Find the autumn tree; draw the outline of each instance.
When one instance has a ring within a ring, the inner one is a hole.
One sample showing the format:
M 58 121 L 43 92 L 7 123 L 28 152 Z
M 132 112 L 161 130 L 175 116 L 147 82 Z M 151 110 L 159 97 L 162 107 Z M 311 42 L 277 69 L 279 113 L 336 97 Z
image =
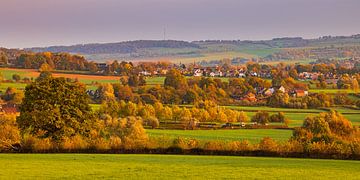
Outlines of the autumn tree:
M 16 123 L 16 119 L 15 115 L 3 115 L 1 116 L 0 117 L 0 127 L 1 131 L 0 132 L 0 153 L 2 150 L 13 149 L 14 149 L 14 145 L 20 142 L 20 132 Z
M 52 67 L 47 63 L 43 63 L 40 67 L 39 70 L 40 72 L 44 72 L 49 71 L 47 72 L 52 71 Z
M 268 123 L 270 121 L 270 117 L 268 112 L 266 111 L 260 111 L 258 112 L 252 117 L 251 121 L 254 122 L 264 125 Z
M 8 63 L 8 58 L 6 54 L 2 52 L 0 52 L 0 65 L 7 65 Z
M 29 133 L 37 136 L 46 138 L 48 137 L 57 140 L 61 139 L 63 137 L 69 137 L 78 134 L 86 135 L 89 132 L 88 129 L 90 123 L 93 118 L 91 108 L 88 104 L 89 100 L 85 90 L 86 90 L 84 85 L 76 83 L 69 83 L 63 78 L 54 78 L 50 77 L 44 79 L 38 80 L 26 87 L 25 92 L 25 97 L 20 108 L 20 115 L 17 119 L 17 122 L 22 132 L 29 132 Z
M 351 82 L 352 89 L 353 89 L 356 94 L 359 90 L 359 84 L 356 78 L 353 78 Z
M 237 122 L 249 122 L 249 118 L 246 113 L 247 112 L 241 111 L 238 113 L 237 120 Z
M 104 84 L 100 84 L 97 90 L 97 91 L 99 94 L 99 99 L 101 102 L 108 101 L 114 99 L 115 99 L 114 91 L 113 87 L 110 83 L 106 83 Z
M 145 119 L 145 120 L 147 124 L 147 125 L 151 126 L 152 129 L 159 127 L 159 122 L 158 118 L 154 117 L 155 116 L 151 116 Z
M 123 85 L 121 86 L 117 89 L 117 93 L 118 97 L 119 100 L 132 101 L 134 97 L 134 95 L 130 86 L 127 85 Z
M 269 99 L 268 101 L 268 105 L 271 107 L 282 107 L 286 106 L 289 102 L 289 95 L 286 93 L 284 93 L 280 91 L 276 91 Z
M 166 75 L 165 82 L 164 80 L 164 85 L 165 87 L 168 86 L 172 87 L 176 89 L 183 89 L 187 87 L 187 82 L 184 76 L 179 71 L 175 69 L 171 69 Z
M 124 143 L 124 148 L 128 149 L 141 148 L 145 146 L 147 141 L 148 141 L 148 137 L 142 125 L 142 120 L 143 119 L 132 116 L 127 116 L 129 117 L 123 118 L 120 121 L 120 129 L 119 135 Z
M 20 75 L 16 74 L 13 74 L 12 77 L 13 80 L 17 82 L 20 81 L 21 78 Z

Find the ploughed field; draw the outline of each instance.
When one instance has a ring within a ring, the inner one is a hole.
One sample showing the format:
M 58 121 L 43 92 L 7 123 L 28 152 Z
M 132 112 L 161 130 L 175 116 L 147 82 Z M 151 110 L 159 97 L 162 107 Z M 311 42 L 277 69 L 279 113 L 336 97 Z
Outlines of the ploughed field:
M 230 178 L 228 179 L 276 179 L 280 178 L 285 179 L 357 179 L 360 175 L 360 161 L 329 160 L 311 159 L 277 158 L 253 157 L 221 156 L 159 155 L 109 154 L 0 154 L 0 179 L 93 179 L 97 178 L 106 179 L 210 179 Z

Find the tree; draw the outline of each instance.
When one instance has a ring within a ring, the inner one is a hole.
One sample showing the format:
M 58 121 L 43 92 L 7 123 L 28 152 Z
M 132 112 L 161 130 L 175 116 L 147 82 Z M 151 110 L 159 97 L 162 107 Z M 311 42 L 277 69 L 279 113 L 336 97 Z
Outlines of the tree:
M 1 128 L 0 135 L 0 151 L 4 149 L 14 148 L 13 145 L 20 142 L 20 133 L 16 123 L 16 120 L 15 115 L 3 115 L 1 116 L 0 117 L 0 130 Z
M 122 118 L 120 121 L 121 126 L 120 127 L 120 133 L 119 133 L 125 148 L 127 149 L 140 148 L 145 146 L 148 139 L 148 137 L 142 125 L 142 119 L 131 116 L 125 118 Z
M 355 92 L 356 94 L 359 90 L 359 84 L 356 78 L 353 78 L 351 82 L 351 85 L 353 89 Z
M 247 115 L 244 111 L 241 111 L 238 113 L 237 122 L 248 122 L 249 121 L 249 117 Z
M 359 109 L 360 107 L 360 100 L 356 101 L 356 105 Z
M 286 118 L 283 112 L 279 112 L 270 116 L 270 122 L 280 122 L 284 123 L 286 119 Z
M 270 119 L 269 114 L 267 111 L 260 111 L 258 112 L 253 116 L 251 121 L 254 122 L 256 122 L 260 124 L 264 125 L 268 123 Z
M 152 127 L 152 129 L 159 127 L 159 121 L 156 117 L 152 116 L 149 117 L 144 121 L 148 122 L 146 123 Z
M 192 115 L 190 110 L 189 109 L 184 107 L 184 108 L 181 109 L 180 116 L 180 121 L 184 124 L 185 124 L 189 123 L 192 118 Z
M 130 74 L 128 80 L 128 85 L 132 87 L 136 87 L 139 86 L 139 76 L 138 75 Z
M 14 104 L 21 104 L 22 101 L 24 97 L 24 95 L 23 91 L 16 91 L 13 95 L 12 100 L 10 102 Z
M 184 76 L 182 75 L 181 75 L 180 71 L 179 71 L 175 69 L 171 69 L 166 75 L 165 82 L 164 80 L 164 85 L 165 87 L 168 86 L 172 87 L 176 89 L 185 89 L 187 86 L 187 82 Z
M 89 101 L 87 94 L 85 92 L 85 86 L 77 83 L 69 83 L 63 78 L 54 78 L 50 77 L 36 81 L 26 87 L 25 92 L 25 97 L 20 107 L 20 115 L 17 119 L 17 122 L 22 132 L 29 132 L 29 133 L 37 136 L 46 138 L 48 137 L 59 141 L 62 137 L 69 137 L 77 134 L 88 135 L 88 126 L 93 118 L 93 114 L 91 108 L 88 103 Z
M 331 131 L 330 130 L 329 124 L 325 121 L 325 119 L 319 116 L 312 117 L 308 116 L 304 121 L 303 128 L 304 128 L 312 133 L 312 134 L 320 136 L 323 135 L 329 135 Z
M 8 63 L 8 58 L 5 53 L 0 52 L 0 64 L 5 65 L 9 64 Z
M 309 117 L 306 118 L 302 127 L 295 129 L 293 134 L 293 138 L 302 142 L 314 142 L 331 143 L 335 141 L 341 142 L 341 140 L 349 140 L 349 138 L 358 136 L 356 133 L 356 129 L 352 126 L 351 122 L 345 118 L 339 113 L 335 111 L 331 111 L 326 113 L 320 113 L 319 116 Z
M 188 89 L 183 97 L 183 99 L 184 103 L 191 104 L 192 104 L 197 100 L 198 96 L 198 95 L 193 89 L 189 89 L 189 91 Z
M 284 93 L 280 91 L 276 91 L 269 99 L 268 101 L 268 105 L 271 107 L 282 107 L 286 106 L 289 102 L 289 95 L 286 93 Z
M 52 71 L 52 67 L 48 64 L 46 63 L 44 63 L 40 66 L 39 71 L 42 72 L 48 72 Z
M 21 78 L 20 75 L 16 74 L 13 74 L 12 77 L 12 79 L 16 81 L 16 82 L 20 81 Z
M 120 86 L 118 89 L 117 95 L 118 93 L 118 98 L 119 100 L 132 101 L 134 97 L 134 95 L 132 91 L 131 87 L 127 86 L 129 85 L 123 85 L 125 86 Z
M 114 99 L 115 99 L 114 91 L 113 87 L 110 83 L 106 83 L 104 84 L 100 84 L 97 90 L 97 91 L 99 94 L 99 99 L 101 102 L 108 101 Z
M 45 72 L 41 72 L 39 76 L 39 77 L 35 80 L 40 81 L 43 79 L 51 78 L 52 77 L 52 73 L 48 71 L 43 71 Z
M 326 123 L 327 122 L 332 133 L 333 134 L 335 134 L 341 137 L 349 136 L 354 130 L 352 123 L 338 112 L 334 111 L 330 111 L 329 113 L 322 113 L 321 112 L 320 117 L 325 119 Z

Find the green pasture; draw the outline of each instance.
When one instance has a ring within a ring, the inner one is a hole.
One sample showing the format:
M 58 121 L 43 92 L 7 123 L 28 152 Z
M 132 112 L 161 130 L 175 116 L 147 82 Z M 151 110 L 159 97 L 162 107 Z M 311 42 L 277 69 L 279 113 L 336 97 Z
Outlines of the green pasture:
M 0 154 L 0 179 L 357 179 L 360 175 L 360 161 L 340 160 L 305 159 L 285 158 L 249 157 L 225 156 L 201 156 L 179 155 L 153 155 L 121 154 Z
M 309 89 L 309 93 L 325 93 L 329 94 L 344 93 L 355 93 L 354 90 L 350 89 Z
M 236 110 L 245 111 L 253 111 L 255 112 L 260 111 L 277 112 L 286 112 L 309 113 L 314 113 L 325 112 L 324 110 L 316 109 L 300 109 L 282 108 L 276 108 L 265 106 L 224 106 L 224 107 Z
M 25 89 L 25 87 L 29 84 L 23 83 L 0 83 L 0 92 L 5 92 L 8 87 L 10 87 L 18 89 Z
M 292 134 L 291 130 L 267 129 L 238 129 L 230 130 L 232 129 L 224 130 L 173 130 L 151 129 L 147 129 L 146 132 L 150 137 L 161 138 L 165 138 L 174 139 L 180 137 L 201 140 L 205 141 L 208 140 L 233 141 L 247 140 L 253 143 L 257 143 L 265 137 L 270 137 L 277 141 L 286 141 L 290 138 Z
M 16 74 L 20 75 L 21 79 L 25 77 L 31 78 L 32 77 L 29 72 L 21 70 L 15 69 L 5 69 L 1 68 L 0 71 L 4 78 L 4 79 L 8 80 L 12 80 L 12 77 L 15 73 Z

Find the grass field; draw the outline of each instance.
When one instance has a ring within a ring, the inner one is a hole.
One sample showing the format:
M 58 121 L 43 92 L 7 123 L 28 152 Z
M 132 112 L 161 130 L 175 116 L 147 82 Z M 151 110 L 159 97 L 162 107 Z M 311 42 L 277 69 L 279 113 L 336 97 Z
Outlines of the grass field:
M 241 58 L 245 58 L 249 59 L 254 57 L 258 57 L 257 55 L 245 53 L 246 52 L 233 51 L 230 51 L 226 52 L 219 52 L 207 53 L 203 53 L 199 56 L 195 57 L 176 57 L 170 58 L 172 63 L 186 63 L 184 64 L 190 63 L 202 61 L 220 60 L 225 59 L 231 59 L 239 57 Z
M 217 156 L 152 155 L 132 155 L 110 154 L 0 154 L 0 179 L 226 179 L 332 179 L 358 179 L 360 175 L 360 161 L 329 160 L 313 159 L 277 158 L 253 157 Z
M 274 108 L 266 106 L 224 106 L 224 107 L 236 110 L 247 111 L 255 111 L 253 112 L 260 111 L 278 112 L 280 111 L 283 112 L 295 112 L 302 113 L 300 112 L 307 113 L 314 113 L 325 112 L 324 110 L 316 109 L 300 109 L 282 108 Z
M 264 129 L 248 129 L 226 130 L 169 130 L 151 129 L 147 129 L 146 132 L 151 137 L 162 137 L 167 138 L 174 139 L 178 137 L 189 138 L 200 140 L 213 140 L 232 141 L 247 140 L 253 143 L 259 143 L 262 138 L 266 137 L 270 137 L 278 141 L 286 141 L 290 138 L 292 134 L 291 130 Z
M 350 89 L 309 89 L 309 93 L 322 93 L 320 92 L 325 93 L 331 94 L 342 93 L 355 93 L 354 90 Z

